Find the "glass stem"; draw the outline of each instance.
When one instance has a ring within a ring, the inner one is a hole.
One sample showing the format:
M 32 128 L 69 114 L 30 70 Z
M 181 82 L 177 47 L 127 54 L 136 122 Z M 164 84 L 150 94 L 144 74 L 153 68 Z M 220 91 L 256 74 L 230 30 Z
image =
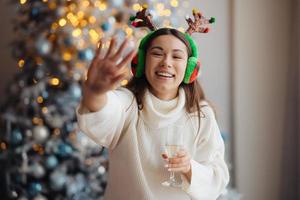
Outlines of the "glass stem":
M 174 172 L 170 172 L 170 177 L 169 178 L 170 182 L 173 182 L 174 184 L 175 180 L 175 173 Z

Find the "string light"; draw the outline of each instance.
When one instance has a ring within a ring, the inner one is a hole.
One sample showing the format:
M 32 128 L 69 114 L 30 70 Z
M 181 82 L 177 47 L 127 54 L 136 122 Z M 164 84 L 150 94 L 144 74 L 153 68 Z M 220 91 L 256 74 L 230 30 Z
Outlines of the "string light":
M 7 148 L 7 144 L 5 142 L 1 142 L 0 146 L 2 150 L 6 150 Z
M 54 86 L 55 86 L 59 85 L 60 81 L 58 78 L 53 78 L 50 80 L 50 84 Z
M 107 4 L 104 2 L 99 2 L 101 3 L 97 4 L 97 8 L 98 7 L 100 11 L 105 11 L 107 8 Z M 95 5 L 96 5 L 96 4 L 95 3 Z
M 43 107 L 42 110 L 43 113 L 46 114 L 48 113 L 48 108 L 47 107 Z
M 74 11 L 76 8 L 77 7 L 76 4 L 73 3 L 69 5 L 69 9 L 70 11 Z
M 27 1 L 28 0 L 20 0 L 20 4 L 25 4 Z
M 42 125 L 43 124 L 43 120 L 42 119 L 37 117 L 33 117 L 32 122 L 34 123 L 32 124 L 38 125 Z
M 171 14 L 171 10 L 169 9 L 165 9 L 163 12 L 164 16 L 165 16 L 169 17 Z
M 75 29 L 74 29 L 72 33 L 73 37 L 79 37 L 82 33 L 81 29 L 77 28 Z
M 80 26 L 83 27 L 84 27 L 89 23 L 85 20 L 81 20 L 80 22 Z
M 84 16 L 85 15 L 83 11 L 79 11 L 78 13 L 77 11 L 77 15 L 78 19 L 82 19 Z
M 43 97 L 42 96 L 38 96 L 37 98 L 37 102 L 41 104 L 42 102 L 43 104 Z
M 58 23 L 61 27 L 65 26 L 67 22 L 66 19 L 62 18 L 63 19 L 60 19 Z
M 52 30 L 56 30 L 58 28 L 58 24 L 54 22 L 53 24 L 52 22 L 51 28 Z
M 56 136 L 59 136 L 60 134 L 60 129 L 56 128 L 53 130 L 53 134 Z
M 54 10 L 58 7 L 57 6 L 56 2 L 52 1 L 51 2 L 50 1 L 48 5 L 49 9 Z
M 82 6 L 87 8 L 88 6 L 89 8 L 90 2 L 88 0 L 84 0 L 83 2 L 82 0 Z
M 23 67 L 25 63 L 26 62 L 22 59 L 20 59 L 18 63 L 18 65 L 20 68 L 24 68 Z
M 137 12 L 138 10 L 139 12 L 141 8 L 142 8 L 140 4 L 136 3 L 134 5 L 133 3 L 133 7 L 132 5 L 133 10 Z
M 96 23 L 96 17 L 92 16 L 90 16 L 88 20 L 89 22 L 89 23 L 93 24 Z
M 63 60 L 66 61 L 70 61 L 72 58 L 72 54 L 69 52 L 67 51 L 63 53 Z
M 132 28 L 128 27 L 126 29 L 125 27 L 125 31 L 127 35 L 128 36 L 132 36 L 133 32 Z
M 156 5 L 156 9 L 159 11 L 163 11 L 164 9 L 164 4 L 162 3 L 157 3 Z
M 99 40 L 99 35 L 96 30 L 92 29 L 90 30 L 89 31 L 89 35 L 91 39 L 92 42 L 95 43 Z
M 178 7 L 178 1 L 176 0 L 171 0 L 170 3 L 171 6 L 174 7 Z
M 121 82 L 121 86 L 124 86 L 128 84 L 128 80 L 124 79 L 126 80 L 122 80 Z

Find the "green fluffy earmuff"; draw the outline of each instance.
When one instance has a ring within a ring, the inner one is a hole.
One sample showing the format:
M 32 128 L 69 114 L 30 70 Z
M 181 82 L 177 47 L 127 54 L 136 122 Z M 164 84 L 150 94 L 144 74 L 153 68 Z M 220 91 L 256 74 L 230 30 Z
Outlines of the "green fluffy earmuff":
M 183 81 L 184 83 L 188 84 L 192 82 L 197 78 L 199 71 L 200 67 L 200 63 L 198 59 L 198 50 L 197 46 L 195 42 L 189 34 L 185 33 L 183 33 L 191 48 L 191 55 L 188 59 L 185 74 Z M 145 45 L 148 41 L 151 36 L 155 31 L 148 33 L 140 42 L 137 54 L 133 59 L 131 63 L 131 69 L 134 76 L 138 78 L 142 77 L 144 71 L 146 55 Z

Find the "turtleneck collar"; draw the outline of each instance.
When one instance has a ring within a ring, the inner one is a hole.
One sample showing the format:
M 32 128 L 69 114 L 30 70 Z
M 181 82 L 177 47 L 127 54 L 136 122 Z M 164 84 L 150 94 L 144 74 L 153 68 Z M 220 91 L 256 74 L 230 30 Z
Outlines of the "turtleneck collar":
M 183 89 L 179 88 L 178 96 L 175 98 L 171 100 L 162 100 L 153 95 L 147 88 L 144 98 L 144 105 L 143 109 L 141 113 L 141 116 L 146 124 L 154 128 L 162 128 L 171 124 L 175 122 L 179 119 L 184 112 L 185 110 L 185 94 Z

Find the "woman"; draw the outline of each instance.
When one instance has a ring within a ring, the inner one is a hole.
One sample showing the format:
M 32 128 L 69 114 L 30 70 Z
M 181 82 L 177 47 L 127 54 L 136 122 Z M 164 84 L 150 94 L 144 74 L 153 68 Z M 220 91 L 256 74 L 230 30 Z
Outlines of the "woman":
M 191 44 L 190 38 L 176 29 L 162 28 L 150 33 L 141 43 L 138 54 L 144 56 L 139 56 L 137 68 L 133 70 L 135 75 L 126 88 L 120 88 L 113 90 L 127 74 L 126 67 L 135 54 L 134 50 L 118 63 L 128 42 L 126 39 L 122 44 L 119 49 L 115 50 L 115 39 L 111 40 L 110 47 L 104 57 L 101 52 L 101 44 L 88 72 L 87 79 L 83 87 L 83 97 L 77 113 L 80 128 L 97 143 L 109 149 L 110 166 L 108 184 L 105 195 L 105 199 L 129 199 L 133 200 L 148 199 L 216 199 L 224 190 L 229 180 L 228 170 L 224 160 L 224 145 L 213 111 L 205 99 L 204 94 L 198 82 L 194 77 L 195 73 L 187 72 L 190 68 L 190 58 L 194 53 Z M 178 125 L 183 126 L 184 143 L 183 148 L 177 153 L 176 157 L 168 158 L 166 154 L 162 154 L 161 148 L 164 144 L 163 135 L 170 134 Z M 164 187 L 161 183 L 169 177 L 168 171 L 175 172 L 180 175 L 183 187 Z

